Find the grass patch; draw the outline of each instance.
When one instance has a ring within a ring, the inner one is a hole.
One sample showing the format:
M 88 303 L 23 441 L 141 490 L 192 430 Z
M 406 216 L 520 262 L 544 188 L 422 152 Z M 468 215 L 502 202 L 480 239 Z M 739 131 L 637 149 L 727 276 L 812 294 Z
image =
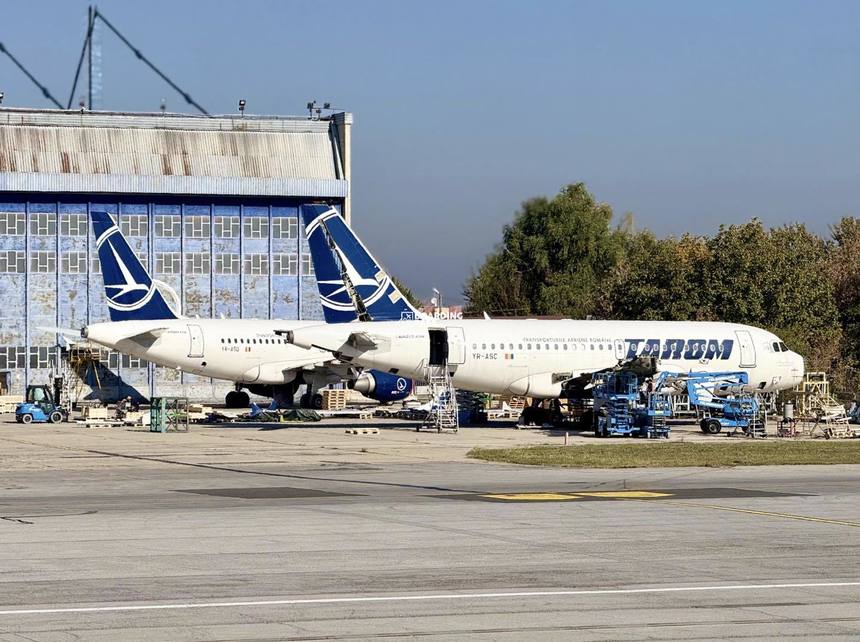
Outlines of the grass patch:
M 522 448 L 496 449 L 475 448 L 468 453 L 469 457 L 486 461 L 541 466 L 580 468 L 699 467 L 826 464 L 860 464 L 860 440 L 844 441 L 733 441 L 726 443 L 675 442 L 561 446 L 538 446 Z

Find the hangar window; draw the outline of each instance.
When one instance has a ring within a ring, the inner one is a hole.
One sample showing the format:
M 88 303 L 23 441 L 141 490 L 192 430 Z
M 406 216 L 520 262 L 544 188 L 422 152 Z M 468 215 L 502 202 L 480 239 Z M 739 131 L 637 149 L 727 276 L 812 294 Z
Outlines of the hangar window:
M 295 276 L 297 272 L 297 257 L 292 254 L 274 254 L 272 258 L 272 274 L 277 275 L 282 275 Z
M 0 235 L 4 236 L 9 235 L 14 235 L 23 236 L 25 233 L 25 216 L 23 212 L 0 212 Z
M 60 218 L 60 234 L 65 237 L 72 236 L 86 236 L 88 227 L 86 214 L 62 214 Z M 0 226 L 0 231 L 2 231 L 2 226 Z
M 210 238 L 210 218 L 207 216 L 186 216 L 184 221 L 185 225 L 185 236 L 189 238 Z
M 0 346 L 0 370 L 15 369 L 19 368 L 22 369 L 26 367 L 26 351 L 24 347 L 12 346 Z
M 7 250 L 5 251 L 0 251 L 0 273 L 21 273 L 25 272 L 25 254 L 23 250 Z
M 214 219 L 214 228 L 215 236 L 219 238 L 238 238 L 240 229 L 240 220 L 238 216 L 216 216 Z
M 56 254 L 52 251 L 35 251 L 30 253 L 30 272 L 47 273 L 52 273 L 56 272 Z
M 148 255 L 146 251 L 138 251 L 135 253 L 138 259 L 141 263 L 144 269 L 148 270 Z
M 315 274 L 312 258 L 310 254 L 302 254 L 302 276 L 314 276 Z
M 38 213 L 30 215 L 30 234 L 36 236 L 52 236 L 56 235 L 56 214 L 52 213 Z
M 181 233 L 181 220 L 179 216 L 173 215 L 157 215 L 155 218 L 155 236 L 160 237 L 168 238 L 175 237 L 180 237 Z
M 32 346 L 29 350 L 29 368 L 48 368 L 53 365 L 54 357 L 54 348 L 45 346 Z
M 245 254 L 244 261 L 244 273 L 251 275 L 260 275 L 267 274 L 269 270 L 268 263 L 268 255 L 260 253 Z
M 192 252 L 185 255 L 185 273 L 188 274 L 201 275 L 210 273 L 210 256 L 208 253 Z
M 130 369 L 135 368 L 142 368 L 146 366 L 147 362 L 138 357 L 134 357 L 126 354 L 121 354 L 121 367 Z
M 240 265 L 239 254 L 233 253 L 219 254 L 214 255 L 214 270 L 216 274 L 239 274 Z
M 87 261 L 86 252 L 77 251 L 62 253 L 61 260 L 61 272 L 68 274 L 84 274 L 87 270 Z
M 122 215 L 120 218 L 120 229 L 123 235 L 137 237 L 144 237 L 148 235 L 148 219 L 147 215 Z
M 293 239 L 297 238 L 298 225 L 297 218 L 292 216 L 290 217 L 274 217 L 272 220 L 272 238 L 281 239 Z
M 180 274 L 182 265 L 181 256 L 180 252 L 165 252 L 156 254 L 156 273 L 161 274 Z
M 268 218 L 260 216 L 249 216 L 244 218 L 243 223 L 244 237 L 252 239 L 262 239 L 268 237 Z

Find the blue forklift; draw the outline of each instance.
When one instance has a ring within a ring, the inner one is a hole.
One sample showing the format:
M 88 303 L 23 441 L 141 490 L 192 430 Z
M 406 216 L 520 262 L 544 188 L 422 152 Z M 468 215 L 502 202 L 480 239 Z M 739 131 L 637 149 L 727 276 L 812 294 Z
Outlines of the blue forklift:
M 40 423 L 58 423 L 68 420 L 69 410 L 60 403 L 62 388 L 62 378 L 56 378 L 53 387 L 45 385 L 28 385 L 26 392 L 25 402 L 17 405 L 15 413 L 16 421 L 23 424 Z

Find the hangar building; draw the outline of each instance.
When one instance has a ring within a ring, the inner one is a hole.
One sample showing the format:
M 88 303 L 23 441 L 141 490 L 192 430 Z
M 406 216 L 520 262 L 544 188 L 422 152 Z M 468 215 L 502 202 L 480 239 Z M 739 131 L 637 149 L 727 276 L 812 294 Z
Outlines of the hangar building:
M 342 112 L 326 118 L 223 116 L 215 117 L 163 114 L 88 112 L 0 108 L 0 386 L 17 395 L 30 383 L 47 383 L 62 361 L 58 337 L 50 328 L 79 328 L 88 323 L 109 319 L 88 213 L 93 208 L 110 211 L 152 275 L 176 289 L 185 316 L 295 319 L 322 318 L 312 267 L 298 217 L 300 205 L 323 199 L 339 206 L 348 220 L 352 114 Z M 103 351 L 97 384 L 106 398 L 138 392 L 142 397 L 180 395 L 198 399 L 222 399 L 231 384 L 146 364 L 132 358 Z

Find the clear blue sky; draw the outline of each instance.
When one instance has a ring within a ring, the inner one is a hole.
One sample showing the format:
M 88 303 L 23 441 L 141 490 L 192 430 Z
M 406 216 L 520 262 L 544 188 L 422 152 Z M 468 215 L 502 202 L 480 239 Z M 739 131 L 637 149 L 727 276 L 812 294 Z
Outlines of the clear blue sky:
M 543 2 L 451 1 L 201 2 L 150 0 L 146 2 L 100 2 L 104 14 L 211 112 L 231 112 L 240 96 L 254 113 L 301 114 L 308 99 L 327 100 L 354 113 L 354 219 L 356 228 L 387 267 L 423 296 L 435 285 L 451 300 L 459 299 L 463 280 L 500 238 L 501 227 L 528 196 L 555 193 L 562 184 L 582 180 L 620 216 L 632 211 L 637 225 L 660 234 L 711 233 L 720 225 L 759 216 L 769 225 L 801 220 L 821 234 L 842 215 L 860 215 L 860 2 Z M 65 102 L 85 27 L 86 2 L 4 2 L 0 39 Z M 108 32 L 103 33 L 105 109 L 154 110 L 165 96 L 172 111 L 185 105 Z M 47 106 L 45 100 L 5 58 L 0 58 L 0 88 L 10 106 Z

